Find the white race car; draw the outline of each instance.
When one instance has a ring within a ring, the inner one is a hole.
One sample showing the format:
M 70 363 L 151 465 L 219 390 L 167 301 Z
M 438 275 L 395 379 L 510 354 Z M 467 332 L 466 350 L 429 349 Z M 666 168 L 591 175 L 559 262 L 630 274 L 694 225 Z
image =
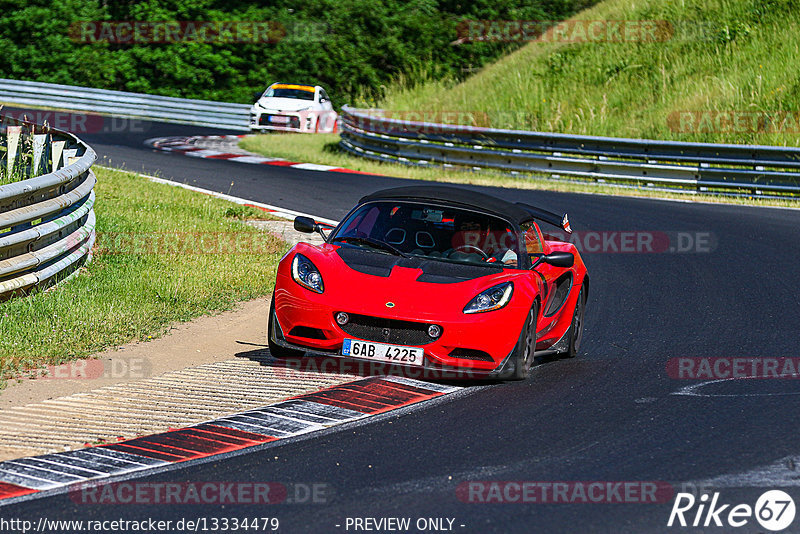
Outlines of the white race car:
M 250 125 L 251 131 L 273 130 L 312 133 L 330 133 L 336 131 L 337 115 L 325 90 L 320 86 L 274 83 L 261 95 L 252 107 L 250 113 Z

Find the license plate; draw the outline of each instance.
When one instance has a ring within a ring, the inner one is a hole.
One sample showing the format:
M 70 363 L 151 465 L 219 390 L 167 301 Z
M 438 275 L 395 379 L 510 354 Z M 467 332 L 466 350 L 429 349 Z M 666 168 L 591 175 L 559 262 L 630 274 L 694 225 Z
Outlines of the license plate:
M 401 346 L 370 342 L 351 339 L 343 339 L 342 355 L 381 361 L 398 364 L 411 365 L 422 365 L 423 361 L 424 349 L 417 347 Z
M 273 123 L 286 124 L 290 121 L 289 117 L 283 116 L 269 116 L 269 121 Z

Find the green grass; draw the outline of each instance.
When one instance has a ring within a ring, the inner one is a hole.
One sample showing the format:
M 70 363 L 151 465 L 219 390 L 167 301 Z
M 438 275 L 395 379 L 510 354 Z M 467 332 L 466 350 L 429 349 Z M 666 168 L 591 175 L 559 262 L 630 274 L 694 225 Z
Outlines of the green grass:
M 632 2 L 628 0 L 607 0 L 577 15 L 578 20 L 667 20 L 674 29 L 672 37 L 662 42 L 592 43 L 533 42 L 487 67 L 461 83 L 426 80 L 416 84 L 398 83 L 389 88 L 381 107 L 392 110 L 473 112 L 479 121 L 488 115 L 492 127 L 597 135 L 693 141 L 791 146 L 800 146 L 800 127 L 795 120 L 774 131 L 745 127 L 726 132 L 681 132 L 670 126 L 670 116 L 683 111 L 727 111 L 754 112 L 770 118 L 800 111 L 800 4 L 795 0 L 655 0 L 651 2 Z
M 2 133 L 2 140 L 4 144 L 0 146 L 0 186 L 6 185 L 20 181 L 29 177 L 30 166 L 33 159 L 33 138 L 28 135 L 22 135 L 20 139 L 13 167 L 10 171 L 7 167 L 7 156 L 8 152 L 7 141 L 7 136 Z M 0 112 L 2 109 L 2 105 L 0 105 Z
M 353 156 L 338 148 L 339 134 L 260 134 L 243 138 L 238 145 L 244 149 L 270 157 L 284 158 L 288 160 L 329 165 L 382 175 L 421 180 L 526 189 L 632 196 L 650 198 L 665 198 L 722 203 L 765 206 L 800 207 L 800 201 L 787 199 L 766 199 L 747 197 L 729 197 L 672 192 L 640 188 L 621 188 L 587 182 L 573 182 L 549 179 L 545 177 L 529 175 L 519 177 L 495 172 L 474 172 L 436 168 L 427 168 L 379 162 Z
M 153 183 L 133 173 L 97 168 L 96 206 L 98 240 L 95 258 L 83 271 L 56 287 L 0 303 L 0 378 L 2 382 L 43 365 L 58 364 L 133 340 L 144 340 L 164 334 L 172 324 L 230 309 L 238 302 L 266 295 L 271 291 L 278 259 L 288 247 L 274 236 L 242 224 L 239 219 L 261 216 L 262 212 L 175 187 Z M 221 253 L 219 242 L 230 247 Z M 238 245 L 230 245 L 238 238 Z

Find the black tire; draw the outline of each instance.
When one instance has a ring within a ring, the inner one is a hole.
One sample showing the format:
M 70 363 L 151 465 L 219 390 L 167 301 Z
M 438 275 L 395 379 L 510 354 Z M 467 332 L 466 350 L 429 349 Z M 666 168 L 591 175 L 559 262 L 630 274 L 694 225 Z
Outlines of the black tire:
M 528 378 L 531 366 L 534 360 L 539 304 L 535 302 L 530 311 L 521 332 L 517 345 L 511 358 L 514 366 L 509 378 L 512 380 L 524 380 Z
M 587 298 L 585 289 L 582 285 L 578 298 L 570 327 L 569 346 L 567 351 L 562 354 L 563 358 L 573 358 L 577 356 L 582 339 L 584 326 L 584 320 Z
M 275 316 L 275 299 L 273 295 L 270 307 L 268 323 L 267 337 L 270 354 L 275 358 L 279 359 L 288 358 L 296 358 L 304 355 L 303 351 L 296 350 L 287 348 L 277 344 L 274 340 L 277 336 L 277 328 L 276 326 L 277 320 Z

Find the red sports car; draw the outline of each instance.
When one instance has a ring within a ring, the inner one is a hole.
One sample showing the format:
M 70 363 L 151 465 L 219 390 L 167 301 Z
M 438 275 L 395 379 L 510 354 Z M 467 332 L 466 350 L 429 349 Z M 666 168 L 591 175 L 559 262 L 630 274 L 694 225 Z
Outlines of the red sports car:
M 296 357 L 306 353 L 383 362 L 426 371 L 455 371 L 474 377 L 525 379 L 535 356 L 546 355 L 576 356 L 580 346 L 589 282 L 586 268 L 575 246 L 543 235 L 538 223 L 546 223 L 571 233 L 568 218 L 530 205 L 509 202 L 470 190 L 444 186 L 414 186 L 382 190 L 367 196 L 326 236 L 324 226 L 307 217 L 296 217 L 293 227 L 302 232 L 320 232 L 326 242 L 319 246 L 300 242 L 280 260 L 269 320 L 268 335 L 270 351 L 275 357 Z

